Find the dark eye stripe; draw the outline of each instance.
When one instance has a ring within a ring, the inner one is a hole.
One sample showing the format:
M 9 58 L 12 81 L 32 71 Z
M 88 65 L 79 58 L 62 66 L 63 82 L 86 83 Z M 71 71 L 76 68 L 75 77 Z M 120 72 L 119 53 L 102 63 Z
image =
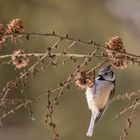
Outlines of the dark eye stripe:
M 104 73 L 104 75 L 107 75 L 109 73 Z

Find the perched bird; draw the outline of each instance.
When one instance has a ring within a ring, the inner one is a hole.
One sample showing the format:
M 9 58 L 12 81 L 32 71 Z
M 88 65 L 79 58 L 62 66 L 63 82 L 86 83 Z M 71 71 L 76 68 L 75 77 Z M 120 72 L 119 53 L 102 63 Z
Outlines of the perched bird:
M 104 67 L 99 70 L 99 74 L 95 81 L 94 85 L 91 87 L 87 86 L 86 88 L 86 92 L 85 92 L 89 109 L 90 109 L 92 114 L 91 117 L 90 124 L 86 135 L 88 136 L 92 136 L 93 134 L 94 124 L 98 121 L 105 111 L 109 103 L 111 98 L 113 97 L 115 89 L 115 75 L 111 68 L 111 65 L 107 66 L 109 67 Z

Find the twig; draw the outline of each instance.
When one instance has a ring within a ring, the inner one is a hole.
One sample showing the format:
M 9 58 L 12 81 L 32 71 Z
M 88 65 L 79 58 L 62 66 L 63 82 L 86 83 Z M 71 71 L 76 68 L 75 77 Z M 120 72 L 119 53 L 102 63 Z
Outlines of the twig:
M 136 109 L 139 104 L 139 102 L 140 98 L 137 98 L 135 103 L 132 109 L 132 111 L 130 115 L 126 120 L 127 123 L 125 128 L 123 130 L 123 134 L 124 135 L 120 136 L 120 140 L 125 140 L 125 138 L 128 134 L 128 130 L 132 125 L 132 119 L 135 114 Z
M 72 54 L 68 53 L 70 54 L 55 53 L 50 53 L 53 55 L 57 57 L 71 57 L 80 58 L 84 58 L 88 57 L 92 58 L 94 56 L 90 56 L 85 54 Z M 45 54 L 43 53 L 27 53 L 26 55 L 30 57 L 34 57 L 32 56 L 37 57 L 41 57 Z M 0 59 L 11 58 L 12 54 L 6 54 L 8 55 L 4 55 L 0 56 Z M 95 56 L 94 57 L 94 58 L 101 59 L 106 59 L 109 57 L 105 56 L 97 55 Z
M 112 102 L 117 101 L 128 99 L 129 100 L 133 97 L 140 95 L 140 90 L 139 90 L 136 92 L 126 93 L 122 95 L 118 95 L 111 100 Z
M 19 109 L 25 105 L 26 105 L 30 103 L 30 101 L 25 101 L 27 102 L 21 103 L 21 104 L 17 106 L 13 109 L 4 114 L 0 117 L 0 120 L 2 120 L 9 115 L 15 113 L 15 111 Z
M 36 32 L 28 33 L 20 33 L 16 34 L 16 33 L 9 34 L 7 33 L 3 35 L 5 36 L 7 36 L 16 35 L 14 36 L 19 35 L 24 35 L 25 37 L 29 36 L 27 37 L 30 38 L 30 36 L 39 36 L 50 37 L 54 37 L 59 38 L 63 40 L 74 41 L 77 43 L 82 44 L 92 45 L 96 47 L 102 47 L 100 45 L 93 41 L 92 40 L 88 41 L 83 41 L 79 39 L 76 39 L 69 37 L 70 36 L 66 34 L 66 36 L 62 36 L 57 34 L 53 31 L 52 33 L 34 33 Z
M 125 113 L 130 110 L 134 108 L 135 105 L 139 106 L 140 104 L 139 100 L 135 102 L 130 106 L 124 109 L 111 120 L 113 120 L 117 119 L 117 118 Z
M 4 100 L 11 89 L 13 86 L 14 88 L 15 83 L 16 83 L 20 80 L 24 78 L 27 74 L 35 68 L 40 62 L 41 61 L 43 60 L 49 55 L 47 51 L 45 54 L 44 52 L 44 55 L 38 60 L 40 61 L 35 62 L 28 70 L 24 72 L 14 81 L 13 81 L 9 83 L 11 84 L 7 85 L 6 90 L 3 96 L 1 101 L 0 102 L 0 108 L 3 103 L 3 99 Z M 63 39 L 58 39 L 56 43 L 54 43 L 54 45 L 50 48 L 55 48 L 55 46 L 59 44 L 62 40 Z

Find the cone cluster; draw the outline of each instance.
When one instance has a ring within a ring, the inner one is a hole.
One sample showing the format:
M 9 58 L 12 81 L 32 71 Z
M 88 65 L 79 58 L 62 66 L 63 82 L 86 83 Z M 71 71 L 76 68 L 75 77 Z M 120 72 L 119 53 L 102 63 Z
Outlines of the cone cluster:
M 124 48 L 124 46 L 122 40 L 119 36 L 114 36 L 116 37 L 112 37 L 111 40 L 110 38 L 108 42 L 106 42 L 105 47 L 105 49 L 109 58 L 111 61 L 112 66 L 117 69 L 121 70 L 127 68 L 128 62 L 125 58 L 121 53 L 125 53 L 126 52 Z
M 75 77 L 76 80 L 75 83 L 79 88 L 84 89 L 88 87 L 92 87 L 94 84 L 94 76 L 92 72 L 88 72 L 88 70 L 84 70 L 82 71 L 77 73 L 77 75 Z
M 17 50 L 19 51 L 14 51 L 11 57 L 11 58 L 13 65 L 15 65 L 17 69 L 19 69 L 27 66 L 29 62 L 29 57 L 25 54 L 23 50 Z

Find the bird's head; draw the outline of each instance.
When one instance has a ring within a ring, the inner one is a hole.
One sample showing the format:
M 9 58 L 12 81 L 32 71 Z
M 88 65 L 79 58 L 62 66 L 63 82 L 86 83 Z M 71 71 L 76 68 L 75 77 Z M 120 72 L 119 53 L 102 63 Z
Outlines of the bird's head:
M 102 77 L 104 80 L 109 81 L 114 81 L 115 79 L 115 75 L 113 71 L 112 72 L 112 68 L 110 64 L 109 66 L 101 68 L 99 71 L 99 77 Z

